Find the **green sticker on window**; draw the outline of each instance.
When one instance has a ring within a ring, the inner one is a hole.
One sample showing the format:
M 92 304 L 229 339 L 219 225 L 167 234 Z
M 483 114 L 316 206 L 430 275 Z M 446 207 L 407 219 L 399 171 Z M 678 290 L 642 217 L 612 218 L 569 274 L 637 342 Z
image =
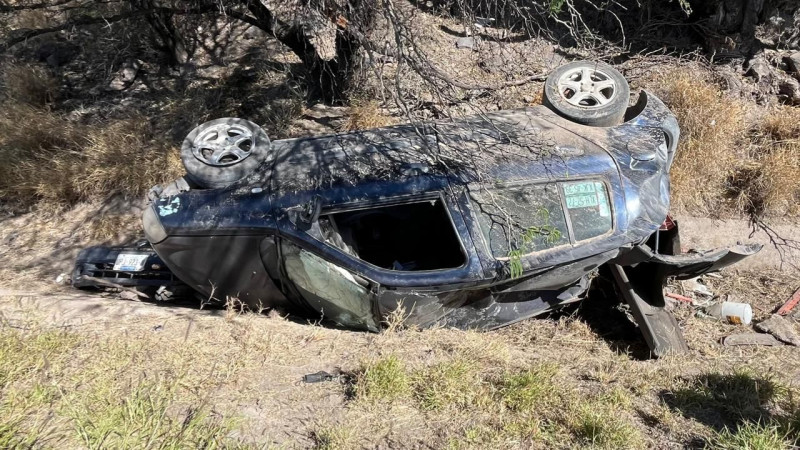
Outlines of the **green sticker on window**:
M 589 207 L 598 206 L 598 196 L 593 193 L 591 194 L 586 194 L 570 195 L 566 197 L 567 208 L 572 209 Z
M 590 181 L 588 182 L 567 183 L 563 185 L 564 192 L 567 197 L 574 196 L 572 195 L 593 194 L 596 192 L 595 186 L 595 182 Z

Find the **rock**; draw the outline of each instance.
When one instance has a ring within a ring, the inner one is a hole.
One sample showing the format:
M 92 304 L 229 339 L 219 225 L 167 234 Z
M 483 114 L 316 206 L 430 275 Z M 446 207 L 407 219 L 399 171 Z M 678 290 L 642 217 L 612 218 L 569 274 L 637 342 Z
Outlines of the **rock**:
M 470 36 L 468 37 L 464 37 L 457 39 L 455 44 L 456 48 L 463 49 L 475 49 L 477 42 L 475 37 Z
M 800 52 L 795 52 L 785 58 L 790 72 L 793 75 L 800 80 Z
M 122 68 L 116 73 L 109 84 L 108 88 L 109 90 L 118 91 L 124 90 L 131 86 L 131 85 L 136 78 L 141 67 L 141 62 L 137 60 L 129 60 L 124 63 Z
M 118 296 L 119 298 L 124 300 L 133 301 L 141 301 L 140 297 L 135 291 L 131 290 L 124 290 L 120 292 L 119 291 Z
M 770 334 L 754 333 L 743 333 L 741 334 L 731 335 L 724 338 L 722 342 L 723 346 L 744 346 L 748 345 L 767 346 L 781 346 L 783 344 Z
M 782 102 L 793 105 L 800 105 L 800 83 L 795 79 L 786 77 L 781 79 L 778 84 L 778 95 Z
M 783 317 L 776 314 L 774 314 L 769 318 L 755 325 L 756 329 L 772 335 L 782 342 L 796 346 L 800 346 L 800 335 L 798 335 L 793 324 L 788 320 Z
M 79 47 L 76 45 L 68 42 L 48 41 L 40 45 L 35 54 L 36 58 L 40 61 L 45 62 L 52 67 L 59 67 L 71 61 L 79 52 Z
M 748 67 L 746 75 L 754 78 L 759 84 L 763 83 L 770 84 L 772 81 L 772 70 L 770 66 L 763 57 L 753 57 L 748 63 Z

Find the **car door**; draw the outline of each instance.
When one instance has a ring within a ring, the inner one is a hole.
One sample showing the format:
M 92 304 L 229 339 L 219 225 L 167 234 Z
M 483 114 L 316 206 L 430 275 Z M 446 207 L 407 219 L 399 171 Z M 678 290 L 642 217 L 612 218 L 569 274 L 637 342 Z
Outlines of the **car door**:
M 279 158 L 273 190 L 273 204 L 281 240 L 282 275 L 297 302 L 344 326 L 376 330 L 383 315 L 376 302 L 376 293 L 385 288 L 431 289 L 436 286 L 470 284 L 483 279 L 483 269 L 460 209 L 450 188 L 447 175 L 435 166 L 425 154 L 436 141 L 418 130 L 396 128 L 377 134 L 336 136 L 298 141 Z

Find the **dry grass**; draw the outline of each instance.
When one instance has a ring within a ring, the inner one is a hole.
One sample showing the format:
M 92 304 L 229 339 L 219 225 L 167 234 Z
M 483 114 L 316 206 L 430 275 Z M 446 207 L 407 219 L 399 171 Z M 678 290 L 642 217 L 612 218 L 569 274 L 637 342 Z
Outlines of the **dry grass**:
M 33 64 L 26 64 L 22 65 L 8 65 L 4 70 L 2 76 L 2 83 L 6 96 L 13 101 L 34 106 L 43 106 L 54 101 L 58 91 L 58 82 L 52 75 L 47 67 L 43 65 Z
M 754 181 L 739 193 L 744 202 L 743 208 L 747 211 L 777 215 L 800 215 L 800 142 L 800 108 L 783 106 L 770 111 L 757 125 L 751 137 L 752 143 L 751 152 L 753 161 L 747 173 Z
M 144 117 L 135 117 L 106 124 L 86 125 L 76 123 L 49 111 L 18 103 L 6 102 L 0 110 L 0 155 L 6 163 L 0 168 L 0 199 L 29 206 L 32 200 L 59 205 L 119 194 L 129 197 L 139 197 L 154 185 L 177 177 L 183 172 L 177 149 L 166 148 L 152 140 L 150 123 Z
M 703 213 L 717 211 L 723 204 L 728 192 L 728 181 L 733 175 L 743 154 L 739 147 L 746 130 L 744 105 L 738 101 L 725 97 L 721 90 L 707 82 L 698 79 L 697 75 L 684 72 L 668 74 L 658 84 L 663 86 L 663 99 L 676 115 L 680 124 L 682 134 L 671 174 L 674 204 L 679 207 Z
M 741 101 L 729 97 L 716 86 L 694 73 L 672 72 L 659 79 L 660 93 L 680 122 L 682 135 L 671 175 L 673 190 L 673 201 L 676 207 L 693 213 L 714 215 L 733 213 L 763 216 L 800 215 L 800 185 L 797 181 L 800 175 L 800 109 L 791 107 L 779 107 L 764 114 Z
M 353 99 L 351 102 L 350 113 L 342 127 L 342 131 L 353 131 L 370 129 L 382 127 L 394 124 L 396 121 L 393 117 L 386 114 L 380 107 L 380 103 L 374 100 Z

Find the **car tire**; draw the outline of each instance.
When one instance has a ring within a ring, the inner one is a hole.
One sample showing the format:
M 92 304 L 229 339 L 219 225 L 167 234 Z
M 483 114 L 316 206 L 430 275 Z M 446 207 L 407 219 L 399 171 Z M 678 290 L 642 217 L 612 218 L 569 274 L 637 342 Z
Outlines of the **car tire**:
M 544 85 L 543 103 L 560 116 L 581 124 L 602 127 L 613 126 L 622 123 L 629 103 L 630 91 L 629 85 L 622 74 L 607 64 L 589 61 L 577 61 L 559 67 L 548 76 Z
M 237 118 L 221 118 L 204 123 L 193 129 L 186 137 L 181 148 L 181 158 L 187 173 L 188 178 L 202 188 L 224 188 L 252 174 L 266 159 L 271 150 L 271 144 L 267 135 L 261 127 L 251 121 Z

